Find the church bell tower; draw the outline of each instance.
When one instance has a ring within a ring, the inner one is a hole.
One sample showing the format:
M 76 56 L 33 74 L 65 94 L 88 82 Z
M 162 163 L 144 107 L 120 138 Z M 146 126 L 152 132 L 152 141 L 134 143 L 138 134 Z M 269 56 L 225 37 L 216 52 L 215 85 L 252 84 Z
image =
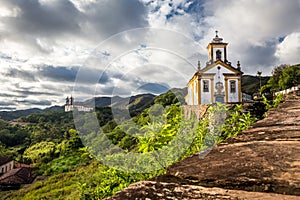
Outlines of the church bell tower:
M 219 60 L 224 61 L 222 62 L 227 63 L 227 50 L 226 50 L 228 43 L 224 43 L 222 37 L 221 39 L 218 35 L 218 31 L 216 31 L 216 35 L 213 39 L 208 45 L 207 47 L 209 56 L 209 59 L 207 63 L 208 65 L 213 63 Z

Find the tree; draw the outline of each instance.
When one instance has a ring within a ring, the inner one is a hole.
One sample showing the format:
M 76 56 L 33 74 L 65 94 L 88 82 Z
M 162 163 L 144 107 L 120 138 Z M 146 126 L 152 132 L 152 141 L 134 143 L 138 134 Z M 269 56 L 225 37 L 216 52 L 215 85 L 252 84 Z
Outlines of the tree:
M 23 155 L 23 157 L 25 160 L 25 161 L 33 163 L 48 162 L 55 158 L 55 155 L 54 155 L 56 148 L 56 144 L 52 142 L 48 142 L 45 141 L 38 143 L 26 149 Z
M 284 68 L 279 79 L 278 84 L 281 89 L 287 89 L 300 84 L 300 65 L 296 65 L 292 66 L 289 67 L 285 68 Z
M 274 92 L 289 88 L 297 85 L 300 84 L 299 79 L 300 81 L 300 65 L 289 66 L 287 65 L 282 65 L 275 67 L 272 72 L 272 77 L 271 77 L 266 85 L 262 87 L 262 91 L 265 92 Z

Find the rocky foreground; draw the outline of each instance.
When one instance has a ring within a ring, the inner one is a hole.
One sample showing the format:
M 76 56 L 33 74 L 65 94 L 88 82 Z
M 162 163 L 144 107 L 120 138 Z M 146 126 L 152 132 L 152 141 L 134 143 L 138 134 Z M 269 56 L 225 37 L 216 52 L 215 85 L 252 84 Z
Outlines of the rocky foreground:
M 215 147 L 206 157 L 200 159 L 199 155 L 194 155 L 179 162 L 169 167 L 167 174 L 157 177 L 150 181 L 144 181 L 133 184 L 108 199 L 195 199 L 263 199 L 267 200 L 280 199 L 300 199 L 300 95 L 298 90 L 298 94 L 289 95 L 277 109 L 273 109 L 267 112 L 267 117 L 255 123 L 253 127 L 234 138 L 229 139 Z

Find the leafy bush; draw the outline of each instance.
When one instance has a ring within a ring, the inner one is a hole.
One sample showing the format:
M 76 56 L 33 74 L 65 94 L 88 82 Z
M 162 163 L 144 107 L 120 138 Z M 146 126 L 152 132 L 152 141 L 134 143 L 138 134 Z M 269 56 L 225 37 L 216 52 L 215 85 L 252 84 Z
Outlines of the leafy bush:
M 23 155 L 23 158 L 25 162 L 36 163 L 48 162 L 55 158 L 58 155 L 55 155 L 56 145 L 54 142 L 48 142 L 45 141 L 38 143 L 26 149 Z
M 277 108 L 280 103 L 281 103 L 283 98 L 283 94 L 279 94 L 275 97 L 276 98 L 272 100 L 268 100 L 265 95 L 262 95 L 263 103 L 265 104 L 265 108 L 268 110 L 272 108 Z
M 232 111 L 229 111 L 229 116 L 226 120 L 223 129 L 222 139 L 224 139 L 228 138 L 232 136 L 235 136 L 244 130 L 248 129 L 257 119 L 256 118 L 251 116 L 250 112 L 243 112 L 242 107 L 242 105 L 236 105 Z

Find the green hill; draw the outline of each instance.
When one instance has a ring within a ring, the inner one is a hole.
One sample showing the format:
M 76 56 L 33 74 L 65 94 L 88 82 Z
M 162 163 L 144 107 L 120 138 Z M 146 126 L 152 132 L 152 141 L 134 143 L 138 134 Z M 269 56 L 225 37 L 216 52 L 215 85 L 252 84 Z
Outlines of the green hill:
M 247 94 L 252 95 L 255 93 L 259 92 L 260 82 L 260 80 L 258 76 L 244 75 L 243 74 L 241 82 L 242 88 L 242 92 Z M 267 76 L 263 77 L 261 77 L 261 86 L 265 85 L 268 81 L 271 78 Z

